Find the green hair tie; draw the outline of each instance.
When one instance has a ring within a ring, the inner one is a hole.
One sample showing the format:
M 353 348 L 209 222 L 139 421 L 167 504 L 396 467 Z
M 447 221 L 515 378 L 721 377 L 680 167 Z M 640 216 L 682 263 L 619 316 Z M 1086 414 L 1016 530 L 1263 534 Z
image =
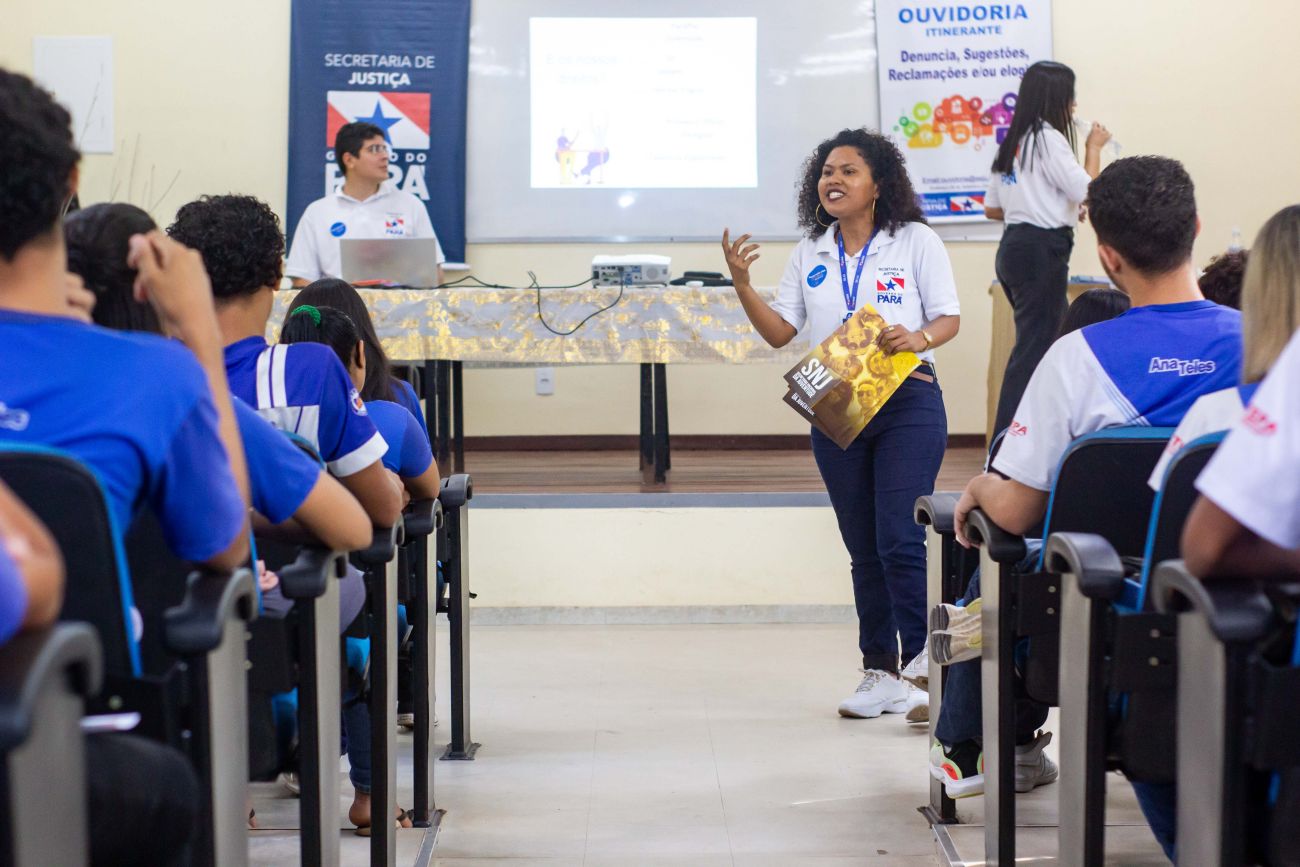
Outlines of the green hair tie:
M 309 315 L 318 328 L 321 324 L 321 314 L 318 308 L 314 306 L 304 304 L 294 309 L 290 314 L 291 317 L 303 314 Z

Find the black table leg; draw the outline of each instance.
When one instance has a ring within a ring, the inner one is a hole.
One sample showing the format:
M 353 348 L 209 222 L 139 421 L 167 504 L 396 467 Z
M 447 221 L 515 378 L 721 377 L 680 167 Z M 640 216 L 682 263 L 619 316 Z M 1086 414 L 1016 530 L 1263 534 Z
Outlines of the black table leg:
M 647 473 L 647 482 L 649 481 L 648 472 L 653 465 L 654 457 L 653 430 L 653 364 L 643 363 L 640 366 L 640 422 L 639 445 L 639 467 L 643 473 Z
M 454 452 L 453 471 L 459 473 L 465 471 L 464 448 L 463 384 L 463 363 L 459 361 L 451 361 L 452 434 L 454 443 Z
M 438 443 L 438 413 L 437 370 L 438 362 L 434 360 L 425 360 L 422 365 L 423 369 L 421 379 L 421 393 L 425 402 L 424 413 L 431 444 L 436 454 Z
M 451 382 L 449 361 L 436 361 L 437 424 L 438 434 L 436 445 L 436 458 L 442 468 L 450 468 L 451 413 L 450 388 Z
M 665 484 L 666 474 L 670 467 L 666 370 L 666 365 L 657 362 L 654 366 L 654 479 L 656 484 Z

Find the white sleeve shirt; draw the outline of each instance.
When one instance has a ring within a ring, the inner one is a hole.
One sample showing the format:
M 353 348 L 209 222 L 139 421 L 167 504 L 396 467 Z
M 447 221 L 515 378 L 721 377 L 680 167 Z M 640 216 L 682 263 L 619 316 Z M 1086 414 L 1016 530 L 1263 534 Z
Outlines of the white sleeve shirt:
M 986 207 L 1002 208 L 1006 225 L 1025 223 L 1048 229 L 1077 226 L 1079 205 L 1085 200 L 1091 179 L 1079 163 L 1065 135 L 1049 125 L 1044 125 L 1040 133 L 1024 135 L 1014 162 L 1014 171 L 1006 175 L 995 173 L 991 175 L 984 201 Z
M 286 276 L 312 281 L 325 276 L 342 277 L 340 240 L 345 239 L 403 238 L 437 238 L 423 202 L 411 194 L 399 191 L 387 182 L 376 194 L 364 200 L 357 200 L 345 194 L 341 186 L 336 192 L 314 202 L 305 210 L 295 231 L 285 270 Z M 445 255 L 438 243 L 437 260 L 440 265 L 445 261 Z
M 1300 335 L 1298 331 L 1259 387 L 1245 412 L 1231 430 L 1197 481 L 1198 490 L 1255 534 L 1283 548 L 1300 548 Z
M 869 303 L 887 322 L 915 331 L 942 316 L 959 315 L 960 307 L 951 265 L 941 239 L 930 227 L 918 221 L 904 224 L 891 236 L 881 231 L 858 256 L 846 256 L 847 279 L 851 289 L 861 255 L 866 257 L 853 310 Z M 837 224 L 815 239 L 805 238 L 797 244 L 788 261 L 772 307 L 786 322 L 804 333 L 810 346 L 819 343 L 842 324 L 848 312 L 836 238 Z M 933 361 L 933 350 L 917 353 L 922 360 Z
M 1148 486 L 1157 492 L 1162 489 L 1166 472 L 1171 461 L 1184 446 L 1201 437 L 1228 429 L 1240 418 L 1244 408 L 1240 390 L 1234 386 L 1201 396 L 1192 406 L 1177 427 L 1148 479 Z

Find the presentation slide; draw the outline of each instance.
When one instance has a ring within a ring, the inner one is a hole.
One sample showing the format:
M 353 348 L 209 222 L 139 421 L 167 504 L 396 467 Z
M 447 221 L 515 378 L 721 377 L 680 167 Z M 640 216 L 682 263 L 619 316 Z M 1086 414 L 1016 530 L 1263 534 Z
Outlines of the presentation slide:
M 755 188 L 758 184 L 756 108 L 757 98 L 757 20 L 751 17 L 603 18 L 530 18 L 530 174 L 532 189 Z

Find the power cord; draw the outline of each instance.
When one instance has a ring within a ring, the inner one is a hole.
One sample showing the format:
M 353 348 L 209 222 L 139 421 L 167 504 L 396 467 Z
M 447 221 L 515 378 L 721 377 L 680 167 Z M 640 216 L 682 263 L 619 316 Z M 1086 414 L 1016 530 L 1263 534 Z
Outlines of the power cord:
M 590 278 L 579 283 L 568 286 L 548 286 L 544 287 L 539 284 L 534 272 L 528 271 L 532 287 L 536 292 L 536 300 L 537 316 L 542 325 L 550 332 L 558 336 L 568 336 L 575 333 L 594 317 L 617 306 L 623 298 L 628 284 L 625 277 L 620 285 L 618 295 L 613 302 L 596 310 L 584 318 L 571 329 L 564 331 L 558 330 L 550 325 L 546 320 L 542 310 L 542 289 L 569 289 L 595 283 L 595 278 Z

